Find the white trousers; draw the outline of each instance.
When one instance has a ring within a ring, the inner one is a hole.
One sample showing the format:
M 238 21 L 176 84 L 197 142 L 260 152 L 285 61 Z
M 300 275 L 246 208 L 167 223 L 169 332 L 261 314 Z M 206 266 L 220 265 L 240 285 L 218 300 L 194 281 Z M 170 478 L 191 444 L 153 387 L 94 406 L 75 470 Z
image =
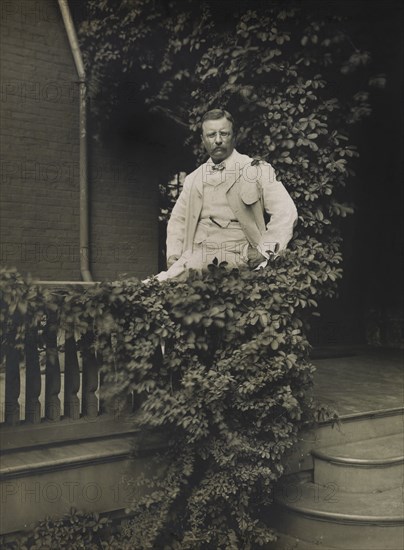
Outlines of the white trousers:
M 172 278 L 177 278 L 184 274 L 190 269 L 194 269 L 198 270 L 205 269 L 217 257 L 218 263 L 227 262 L 228 267 L 246 267 L 248 259 L 247 252 L 248 246 L 248 242 L 243 231 L 238 222 L 231 222 L 228 220 L 216 220 L 221 226 L 209 219 L 199 221 L 194 239 L 192 250 L 185 251 L 177 261 L 166 271 L 160 272 L 157 276 L 158 281 L 162 281 Z

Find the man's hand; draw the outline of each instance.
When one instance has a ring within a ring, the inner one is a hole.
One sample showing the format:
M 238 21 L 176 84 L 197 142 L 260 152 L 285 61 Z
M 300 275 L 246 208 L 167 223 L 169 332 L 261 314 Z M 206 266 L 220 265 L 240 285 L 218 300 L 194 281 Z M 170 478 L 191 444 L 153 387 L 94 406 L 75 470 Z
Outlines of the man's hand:
M 260 263 L 266 260 L 266 257 L 261 254 L 256 248 L 249 245 L 247 250 L 248 262 L 248 266 L 252 269 L 256 268 Z
M 167 259 L 167 269 L 169 269 L 179 258 L 179 256 L 173 255 Z

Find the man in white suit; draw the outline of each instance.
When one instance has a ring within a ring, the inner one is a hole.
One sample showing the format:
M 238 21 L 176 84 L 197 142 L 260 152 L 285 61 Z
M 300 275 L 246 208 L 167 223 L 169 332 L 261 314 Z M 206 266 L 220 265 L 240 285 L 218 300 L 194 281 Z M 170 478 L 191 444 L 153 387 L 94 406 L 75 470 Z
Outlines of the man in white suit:
M 161 280 L 177 276 L 191 268 L 202 269 L 216 258 L 219 262 L 226 261 L 230 266 L 255 268 L 266 265 L 268 259 L 286 247 L 293 234 L 293 228 L 297 220 L 297 212 L 293 201 L 283 185 L 276 178 L 274 170 L 270 164 L 239 153 L 235 148 L 235 130 L 233 118 L 229 112 L 221 109 L 214 109 L 205 113 L 202 119 L 202 141 L 210 158 L 185 178 L 183 189 L 173 209 L 167 228 L 167 270 L 156 276 Z M 271 218 L 265 226 L 264 209 Z

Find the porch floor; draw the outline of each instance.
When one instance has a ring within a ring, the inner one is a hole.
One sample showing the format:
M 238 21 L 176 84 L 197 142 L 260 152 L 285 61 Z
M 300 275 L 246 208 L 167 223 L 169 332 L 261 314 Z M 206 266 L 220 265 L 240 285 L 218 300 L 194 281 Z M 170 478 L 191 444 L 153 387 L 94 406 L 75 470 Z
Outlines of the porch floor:
M 348 416 L 404 407 L 404 350 L 396 349 L 361 347 L 346 349 L 334 349 L 315 350 L 313 355 L 312 362 L 316 367 L 314 393 L 317 400 L 334 408 L 342 418 Z

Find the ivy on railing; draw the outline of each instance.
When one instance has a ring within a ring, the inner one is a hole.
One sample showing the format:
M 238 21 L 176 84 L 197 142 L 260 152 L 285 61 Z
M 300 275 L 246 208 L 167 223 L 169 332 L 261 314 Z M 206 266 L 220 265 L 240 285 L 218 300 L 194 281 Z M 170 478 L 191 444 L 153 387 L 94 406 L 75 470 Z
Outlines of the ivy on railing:
M 1 365 L 5 372 L 5 387 L 4 420 L 7 425 L 16 425 L 22 420 L 29 423 L 39 424 L 43 417 L 51 421 L 59 420 L 63 416 L 76 421 L 81 415 L 88 417 L 96 417 L 99 411 L 97 392 L 99 377 L 99 362 L 95 356 L 92 333 L 94 326 L 91 317 L 91 299 L 82 284 L 36 284 L 29 278 L 25 279 L 14 269 L 2 269 L 0 273 L 1 295 L 0 299 Z M 40 394 L 44 375 L 44 411 L 41 412 Z M 82 407 L 79 398 L 80 382 L 82 386 Z M 80 345 L 81 367 L 79 363 L 78 349 Z M 25 397 L 20 391 L 25 386 Z M 60 396 L 63 381 L 63 398 Z
M 272 499 L 272 487 L 282 474 L 286 452 L 295 444 L 299 430 L 315 420 L 315 406 L 311 394 L 313 367 L 309 360 L 310 345 L 305 335 L 308 320 L 317 307 L 316 293 L 326 294 L 340 276 L 339 257 L 324 259 L 324 248 L 311 250 L 302 249 L 284 252 L 265 269 L 255 272 L 212 264 L 205 273 L 190 272 L 187 280 L 159 282 L 153 278 L 146 283 L 133 279 L 95 284 L 88 288 L 77 287 L 56 293 L 23 281 L 16 272 L 2 272 L 4 313 L 1 319 L 6 343 L 11 334 L 19 343 L 26 327 L 37 323 L 45 312 L 54 312 L 59 326 L 76 335 L 77 346 L 83 356 L 96 357 L 103 375 L 104 400 L 116 411 L 137 408 L 136 423 L 147 433 L 154 429 L 163 433 L 167 441 L 166 449 L 145 462 L 145 470 L 135 479 L 126 480 L 132 496 L 127 506 L 134 515 L 132 542 L 134 548 L 249 548 L 272 540 L 275 536 L 265 516 Z M 68 386 L 73 396 L 70 407 L 76 411 L 77 370 L 75 363 Z M 318 266 L 325 262 L 328 269 L 318 272 L 315 283 L 303 266 L 309 262 Z M 88 388 L 95 381 L 88 373 L 86 383 Z

